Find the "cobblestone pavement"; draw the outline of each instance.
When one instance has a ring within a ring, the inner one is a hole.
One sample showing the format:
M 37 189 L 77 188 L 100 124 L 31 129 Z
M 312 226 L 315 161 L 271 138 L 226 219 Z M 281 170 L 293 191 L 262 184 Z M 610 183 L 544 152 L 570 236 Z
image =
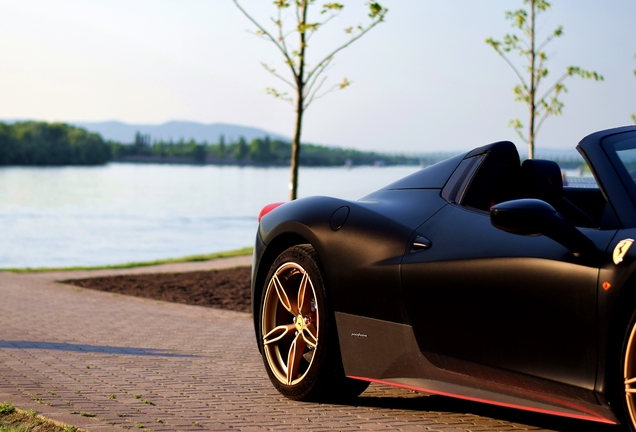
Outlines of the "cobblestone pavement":
M 238 430 L 282 430 L 311 431 L 334 430 L 478 431 L 497 430 L 609 431 L 615 429 L 591 423 L 529 413 L 373 385 L 351 405 L 314 404 L 294 402 L 281 397 L 269 382 L 256 347 L 249 314 L 142 299 L 83 289 L 54 282 L 60 279 L 119 273 L 192 270 L 224 266 L 249 265 L 249 259 L 245 257 L 193 265 L 121 270 L 48 274 L 22 274 L 0 273 L 0 401 L 8 401 L 23 409 L 34 409 L 53 419 L 94 431 L 133 429 L 163 431 Z

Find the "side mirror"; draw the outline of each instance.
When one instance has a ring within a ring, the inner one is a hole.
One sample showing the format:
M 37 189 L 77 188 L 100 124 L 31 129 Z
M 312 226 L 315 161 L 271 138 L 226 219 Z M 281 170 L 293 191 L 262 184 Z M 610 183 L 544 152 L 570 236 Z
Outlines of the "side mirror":
M 593 242 L 579 231 L 574 225 L 555 210 L 551 205 L 544 201 L 535 199 L 521 199 L 504 202 L 493 206 L 490 211 L 490 216 L 492 225 L 504 231 L 520 235 L 532 236 L 543 235 L 557 242 L 576 254 L 596 254 L 597 250 Z

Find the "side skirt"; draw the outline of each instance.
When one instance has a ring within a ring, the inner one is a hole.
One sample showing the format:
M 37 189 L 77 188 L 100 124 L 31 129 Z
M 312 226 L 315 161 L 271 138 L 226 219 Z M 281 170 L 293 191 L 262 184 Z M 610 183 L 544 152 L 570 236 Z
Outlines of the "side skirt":
M 568 393 L 577 393 L 570 389 L 532 377 L 523 377 L 524 386 L 512 385 L 478 378 L 441 369 L 431 363 L 419 349 L 411 326 L 407 325 L 337 312 L 335 314 L 345 374 L 351 378 L 435 394 L 518 409 L 610 424 L 619 422 L 609 408 L 587 401 L 580 397 L 567 397 Z M 510 376 L 511 372 L 501 371 L 488 371 L 489 376 Z M 589 399 L 596 400 L 591 393 Z

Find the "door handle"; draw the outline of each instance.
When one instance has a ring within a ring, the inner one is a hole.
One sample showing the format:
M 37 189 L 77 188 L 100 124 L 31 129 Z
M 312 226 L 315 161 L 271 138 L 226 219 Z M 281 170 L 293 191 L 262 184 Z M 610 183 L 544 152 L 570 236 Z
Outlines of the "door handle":
M 415 239 L 412 245 L 412 251 L 414 252 L 428 249 L 432 246 L 432 242 L 428 239 L 422 236 L 418 235 Z

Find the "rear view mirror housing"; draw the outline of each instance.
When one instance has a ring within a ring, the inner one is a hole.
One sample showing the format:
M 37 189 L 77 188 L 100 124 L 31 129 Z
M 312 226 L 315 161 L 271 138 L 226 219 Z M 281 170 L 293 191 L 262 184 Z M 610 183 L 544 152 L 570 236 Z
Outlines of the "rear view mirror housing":
M 583 234 L 569 221 L 554 209 L 551 205 L 544 201 L 536 199 L 521 199 L 504 202 L 493 206 L 490 211 L 491 224 L 501 230 L 518 235 L 533 236 L 543 235 L 557 242 L 576 254 L 589 254 L 598 252 L 593 242 Z

